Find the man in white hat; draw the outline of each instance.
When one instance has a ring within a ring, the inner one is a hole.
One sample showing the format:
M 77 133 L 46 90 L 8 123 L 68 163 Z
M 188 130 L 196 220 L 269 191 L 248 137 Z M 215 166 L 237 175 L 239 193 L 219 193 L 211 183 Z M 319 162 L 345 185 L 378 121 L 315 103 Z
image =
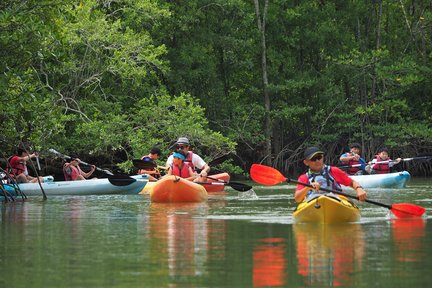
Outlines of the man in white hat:
M 201 170 L 200 174 L 199 175 L 204 178 L 208 175 L 208 173 L 210 170 L 210 166 L 198 155 L 190 151 L 190 146 L 188 138 L 184 137 L 180 137 L 177 141 L 175 145 L 176 145 L 176 150 L 180 150 L 184 152 L 187 156 L 185 162 L 186 163 L 191 167 L 193 171 L 200 170 Z M 166 165 L 167 167 L 171 167 L 173 163 L 173 155 L 170 155 L 167 160 Z

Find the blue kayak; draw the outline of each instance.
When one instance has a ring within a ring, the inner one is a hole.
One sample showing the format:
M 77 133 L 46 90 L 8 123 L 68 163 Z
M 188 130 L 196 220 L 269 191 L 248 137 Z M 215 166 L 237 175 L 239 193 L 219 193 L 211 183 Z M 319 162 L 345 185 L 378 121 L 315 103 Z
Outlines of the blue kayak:
M 76 195 L 97 195 L 120 194 L 138 194 L 143 189 L 147 182 L 148 181 L 137 181 L 125 186 L 117 186 L 110 183 L 106 177 L 101 179 L 95 179 L 76 181 L 48 181 L 41 184 L 47 196 Z M 18 185 L 21 191 L 27 196 L 41 196 L 42 194 L 39 183 L 22 183 Z M 10 184 L 3 184 L 5 189 L 13 196 L 17 196 L 15 188 Z M 1 192 L 0 196 L 3 196 Z
M 411 176 L 408 171 L 402 171 L 400 172 L 382 174 L 360 175 L 351 176 L 349 177 L 356 181 L 365 188 L 404 188 Z

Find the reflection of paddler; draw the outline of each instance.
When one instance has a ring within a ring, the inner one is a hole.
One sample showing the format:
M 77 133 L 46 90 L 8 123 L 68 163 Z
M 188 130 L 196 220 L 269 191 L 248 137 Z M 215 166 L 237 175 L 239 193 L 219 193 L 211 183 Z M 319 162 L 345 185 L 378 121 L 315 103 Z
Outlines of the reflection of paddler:
M 395 243 L 396 247 L 396 259 L 403 262 L 413 262 L 418 261 L 423 258 L 423 254 L 424 252 L 422 246 L 423 239 L 425 236 L 425 228 L 426 224 L 423 218 L 414 218 L 412 219 L 392 219 L 392 229 L 393 239 Z
M 298 274 L 305 276 L 305 285 L 315 285 L 346 286 L 351 284 L 351 280 L 350 275 L 356 270 L 361 270 L 362 260 L 364 253 L 364 243 L 362 227 L 358 224 L 323 225 L 317 224 L 294 224 L 293 230 L 296 241 L 298 268 Z
M 253 287 L 276 287 L 285 286 L 286 282 L 286 248 L 285 239 L 281 238 L 265 238 L 267 239 L 262 239 L 258 245 L 254 247 L 253 254 Z

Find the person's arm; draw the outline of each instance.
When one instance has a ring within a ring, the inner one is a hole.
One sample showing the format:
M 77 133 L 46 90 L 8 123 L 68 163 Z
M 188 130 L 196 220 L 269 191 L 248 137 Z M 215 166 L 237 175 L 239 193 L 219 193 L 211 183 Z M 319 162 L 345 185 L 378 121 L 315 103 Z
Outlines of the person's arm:
M 345 153 L 341 155 L 339 160 L 342 162 L 347 162 L 354 159 L 354 156 L 350 153 Z
M 342 184 L 342 185 L 352 187 L 356 192 L 357 196 L 360 201 L 364 201 L 367 197 L 367 193 L 363 190 L 363 188 L 359 183 L 348 176 L 340 169 L 336 167 L 331 167 L 331 173 L 335 179 L 337 183 Z
M 320 187 L 320 184 L 316 182 L 314 182 L 310 184 L 314 187 L 312 188 L 301 184 L 297 184 L 295 193 L 294 198 L 297 203 L 302 202 L 310 190 L 314 190 L 318 191 Z M 306 183 L 309 181 L 305 173 L 298 178 L 298 182 Z
M 88 172 L 87 173 L 83 171 L 80 168 L 79 171 L 80 169 L 80 174 L 85 178 L 87 178 L 91 176 L 95 170 L 96 169 L 95 165 L 91 165 L 91 170 Z

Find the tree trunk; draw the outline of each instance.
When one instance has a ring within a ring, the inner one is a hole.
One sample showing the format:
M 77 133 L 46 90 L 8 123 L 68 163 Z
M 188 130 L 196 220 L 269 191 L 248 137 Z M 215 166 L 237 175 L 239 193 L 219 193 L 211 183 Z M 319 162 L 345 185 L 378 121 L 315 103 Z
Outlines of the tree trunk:
M 261 34 L 261 49 L 262 47 L 261 56 L 262 77 L 263 83 L 263 92 L 265 108 L 265 114 L 264 133 L 265 137 L 264 154 L 264 163 L 271 166 L 272 159 L 271 155 L 272 149 L 272 140 L 271 142 L 272 134 L 272 127 L 270 115 L 271 105 L 268 90 L 267 62 L 266 61 L 266 43 L 265 30 L 266 20 L 268 5 L 268 0 L 265 0 L 262 18 L 261 17 L 260 9 L 259 0 L 254 0 L 255 7 L 257 19 L 258 28 Z

